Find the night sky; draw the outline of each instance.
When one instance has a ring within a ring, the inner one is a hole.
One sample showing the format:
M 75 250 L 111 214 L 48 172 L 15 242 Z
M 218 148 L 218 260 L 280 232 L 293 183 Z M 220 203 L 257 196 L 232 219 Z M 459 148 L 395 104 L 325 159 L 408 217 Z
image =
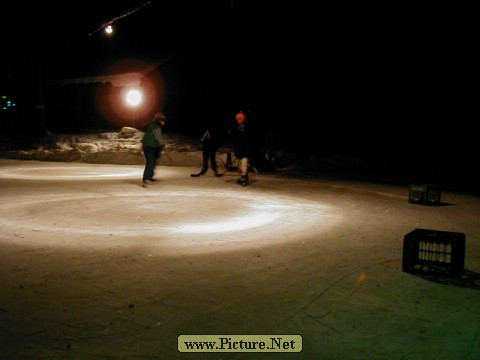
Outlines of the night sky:
M 470 159 L 474 144 L 472 116 L 467 109 L 473 97 L 463 83 L 469 72 L 467 62 L 470 50 L 459 36 L 462 15 L 453 9 L 433 8 L 404 4 L 374 5 L 341 3 L 336 5 L 324 5 L 309 1 L 258 1 L 250 0 L 88 1 L 35 2 L 27 6 L 18 2 L 3 6 L 2 17 L 3 50 L 2 63 L 30 64 L 39 59 L 44 63 L 45 78 L 74 77 L 98 73 L 106 64 L 120 58 L 149 58 L 173 52 L 191 80 L 198 108 L 191 125 L 195 130 L 212 121 L 221 121 L 239 109 L 248 110 L 260 129 L 273 129 L 281 141 L 297 147 L 327 152 L 407 154 L 406 156 Z M 114 37 L 106 38 L 102 31 L 96 31 L 104 23 L 117 17 Z M 5 65 L 1 79 L 5 80 Z

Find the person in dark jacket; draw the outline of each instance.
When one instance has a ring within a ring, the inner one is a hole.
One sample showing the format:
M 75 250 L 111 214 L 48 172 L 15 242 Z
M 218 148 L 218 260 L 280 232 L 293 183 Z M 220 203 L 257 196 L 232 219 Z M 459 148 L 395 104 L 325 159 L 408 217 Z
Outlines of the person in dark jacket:
M 214 130 L 208 129 L 204 134 L 201 139 L 202 145 L 202 155 L 203 159 L 202 168 L 199 173 L 191 174 L 192 177 L 197 177 L 203 175 L 207 172 L 209 167 L 209 162 L 215 176 L 223 176 L 218 171 L 216 156 L 217 152 L 220 147 L 220 137 Z
M 142 148 L 146 162 L 142 179 L 144 188 L 150 183 L 154 181 L 153 177 L 157 161 L 161 154 L 163 146 L 162 129 L 166 122 L 166 118 L 163 112 L 157 112 L 154 116 L 152 121 L 146 128 L 142 141 Z

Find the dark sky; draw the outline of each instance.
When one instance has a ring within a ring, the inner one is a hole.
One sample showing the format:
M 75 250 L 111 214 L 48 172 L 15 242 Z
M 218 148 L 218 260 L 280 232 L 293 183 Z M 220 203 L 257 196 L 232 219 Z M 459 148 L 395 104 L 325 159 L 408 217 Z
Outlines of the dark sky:
M 436 143 L 447 143 L 471 134 L 464 112 L 466 104 L 473 98 L 461 83 L 466 71 L 462 61 L 468 56 L 464 43 L 458 39 L 458 20 L 452 10 L 403 4 L 378 5 L 350 4 L 325 5 L 310 1 L 207 0 L 167 0 L 163 1 L 119 0 L 50 1 L 27 3 L 18 2 L 2 5 L 3 62 L 17 62 L 40 59 L 46 63 L 45 76 L 50 78 L 89 75 L 113 59 L 124 57 L 145 57 L 174 52 L 209 99 L 207 111 L 235 111 L 240 107 L 247 107 L 266 123 L 286 129 L 283 133 L 296 138 L 304 137 L 307 142 L 332 142 L 347 138 L 359 147 L 415 144 L 426 147 Z M 116 35 L 107 39 L 101 31 L 95 31 L 101 24 L 119 17 L 114 24 Z

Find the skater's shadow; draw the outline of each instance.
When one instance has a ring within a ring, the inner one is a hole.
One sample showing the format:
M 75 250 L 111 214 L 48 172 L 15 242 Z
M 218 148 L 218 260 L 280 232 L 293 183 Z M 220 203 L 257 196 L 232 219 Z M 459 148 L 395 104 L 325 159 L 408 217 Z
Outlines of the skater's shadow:
M 245 184 L 247 185 L 243 185 L 239 182 L 237 177 L 233 177 L 235 178 L 226 179 L 225 183 L 226 182 L 232 184 L 234 184 L 241 187 L 246 187 L 250 186 L 255 183 L 257 182 L 257 180 L 251 179 Z
M 155 187 L 155 186 L 159 187 L 161 183 L 161 181 L 159 180 L 157 180 L 146 185 L 145 187 L 144 185 L 142 181 L 143 180 L 129 179 L 124 179 L 126 180 L 121 180 L 121 182 L 127 184 L 145 188 L 146 187 Z

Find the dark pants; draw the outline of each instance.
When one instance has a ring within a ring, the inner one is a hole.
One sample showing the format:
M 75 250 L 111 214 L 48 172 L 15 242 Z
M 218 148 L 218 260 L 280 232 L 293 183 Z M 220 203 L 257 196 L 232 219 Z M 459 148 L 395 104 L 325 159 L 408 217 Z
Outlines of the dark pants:
M 217 170 L 216 153 L 216 148 L 208 148 L 203 150 L 203 164 L 202 168 L 201 173 L 203 173 L 207 172 L 209 162 L 210 162 L 212 169 L 216 174 Z
M 146 162 L 144 171 L 143 176 L 143 180 L 153 180 L 154 172 L 156 165 L 157 160 L 159 157 L 161 153 L 161 149 L 160 148 L 156 148 L 144 147 L 143 150 L 144 155 Z

